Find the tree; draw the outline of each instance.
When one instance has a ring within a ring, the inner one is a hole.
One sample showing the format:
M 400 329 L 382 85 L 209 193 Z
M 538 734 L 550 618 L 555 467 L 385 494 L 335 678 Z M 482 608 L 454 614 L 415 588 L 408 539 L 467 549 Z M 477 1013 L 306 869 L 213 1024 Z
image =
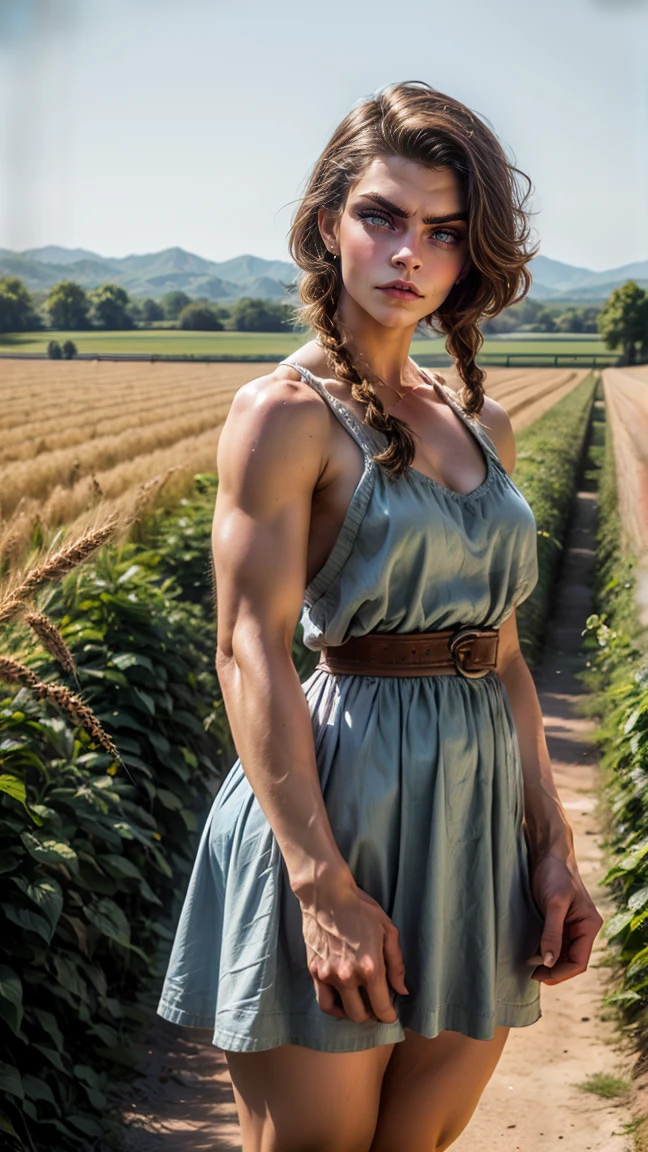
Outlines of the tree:
M 557 328 L 556 318 L 549 308 L 543 307 L 537 314 L 535 322 L 531 328 L 532 331 L 551 332 L 555 332 Z
M 185 293 L 181 291 L 171 291 L 163 296 L 161 302 L 167 319 L 173 320 L 177 319 L 182 309 L 192 302 L 190 297 Z
M 53 329 L 63 331 L 73 331 L 87 329 L 91 327 L 90 321 L 88 316 L 90 305 L 86 292 L 82 287 L 71 281 L 60 281 L 51 288 L 46 301 L 46 307 L 49 317 L 50 325 Z
M 634 281 L 630 280 L 611 293 L 598 317 L 598 329 L 605 342 L 607 348 L 614 350 L 622 346 L 622 364 L 631 365 L 637 362 L 637 344 L 641 358 L 648 358 L 648 293 L 642 289 Z
M 218 331 L 223 330 L 223 325 L 217 317 L 213 309 L 208 306 L 197 304 L 187 305 L 180 313 L 178 319 L 179 327 L 183 329 L 202 331 Z
M 16 277 L 5 277 L 0 279 L 0 333 L 32 331 L 42 328 L 42 322 L 36 313 L 31 295 L 21 280 Z
M 292 309 L 288 306 L 274 301 L 254 298 L 244 297 L 235 303 L 232 308 L 232 313 L 234 328 L 239 331 L 260 332 L 284 332 L 292 327 Z
M 126 291 L 118 285 L 112 284 L 106 284 L 96 289 L 92 294 L 93 315 L 97 324 L 101 327 L 108 330 L 122 330 L 134 328 L 133 321 L 128 313 L 129 297 Z
M 165 312 L 162 305 L 152 298 L 146 298 L 141 305 L 141 311 L 142 321 L 145 325 L 157 321 L 165 320 Z

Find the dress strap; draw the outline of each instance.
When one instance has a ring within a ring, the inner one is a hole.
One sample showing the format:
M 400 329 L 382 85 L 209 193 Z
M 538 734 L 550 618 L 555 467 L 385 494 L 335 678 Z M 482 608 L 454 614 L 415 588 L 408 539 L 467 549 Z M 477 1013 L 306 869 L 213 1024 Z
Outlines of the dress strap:
M 488 454 L 492 456 L 502 469 L 504 467 L 494 444 L 477 416 L 473 415 L 469 416 L 451 388 L 433 377 L 426 369 L 421 369 L 442 393 L 448 403 L 468 428 L 478 439 Z
M 377 450 L 371 440 L 370 430 L 336 397 L 329 392 L 322 379 L 316 376 L 304 367 L 289 359 L 285 359 L 280 362 L 294 368 L 300 375 L 322 398 L 329 406 L 341 423 L 346 427 L 358 444 L 367 458 Z

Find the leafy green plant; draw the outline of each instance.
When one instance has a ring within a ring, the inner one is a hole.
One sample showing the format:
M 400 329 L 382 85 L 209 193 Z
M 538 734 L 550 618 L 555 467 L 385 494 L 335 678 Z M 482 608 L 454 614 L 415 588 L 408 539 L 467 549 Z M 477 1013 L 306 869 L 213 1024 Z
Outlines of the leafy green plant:
M 603 935 L 612 942 L 616 988 L 606 994 L 605 1002 L 613 1006 L 623 1022 L 632 1028 L 638 1043 L 644 1048 L 648 1039 L 648 648 L 646 632 L 639 624 L 636 602 L 637 559 L 630 550 L 619 516 L 613 443 L 608 428 L 601 463 L 597 535 L 597 564 L 594 592 L 595 612 L 588 618 L 583 640 L 588 664 L 580 676 L 591 694 L 591 710 L 598 720 L 596 743 L 600 750 L 601 788 L 605 803 L 606 824 L 604 842 L 608 866 L 603 880 L 615 897 L 616 911 L 603 926 Z
M 541 653 L 551 606 L 551 596 L 560 567 L 578 471 L 581 461 L 597 380 L 595 373 L 589 373 L 577 386 L 540 418 L 517 436 L 517 460 L 514 480 L 533 510 L 538 528 L 538 583 L 517 614 L 521 648 L 530 665 L 535 666 Z
M 139 997 L 156 985 L 158 947 L 168 948 L 171 934 L 164 921 L 185 885 L 192 864 L 199 825 L 233 752 L 199 606 L 183 603 L 178 585 L 160 572 L 160 556 L 133 542 L 103 547 L 93 564 L 69 572 L 40 602 L 72 653 L 80 693 L 118 746 L 124 769 L 86 730 L 23 687 L 0 701 L 0 819 L 2 888 L 0 950 L 0 1127 L 10 1148 L 44 1150 L 86 1148 L 96 1139 L 116 1148 L 117 1133 L 107 1110 L 112 1080 L 133 1065 L 132 1038 L 140 1034 L 149 1017 Z M 22 663 L 43 680 L 53 671 L 53 655 L 22 650 Z

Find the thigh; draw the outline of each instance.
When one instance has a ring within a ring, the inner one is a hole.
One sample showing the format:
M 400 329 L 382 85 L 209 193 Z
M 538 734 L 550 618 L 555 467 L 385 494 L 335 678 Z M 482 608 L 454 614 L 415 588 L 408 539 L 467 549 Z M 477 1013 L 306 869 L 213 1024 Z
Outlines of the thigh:
M 510 1030 L 508 1026 L 497 1026 L 492 1040 L 477 1040 L 454 1031 L 444 1031 L 429 1039 L 406 1029 L 406 1039 L 395 1046 L 384 1076 L 379 1114 L 371 1152 L 394 1152 L 401 1147 L 413 1152 L 441 1152 L 454 1142 L 467 1125 L 498 1062 Z
M 361 1052 L 341 1053 L 322 1052 L 294 1045 L 285 1045 L 263 1052 L 241 1053 L 225 1052 L 233 1087 L 243 1137 L 242 1152 L 369 1152 L 377 1120 L 382 1079 L 394 1046 L 387 1044 Z

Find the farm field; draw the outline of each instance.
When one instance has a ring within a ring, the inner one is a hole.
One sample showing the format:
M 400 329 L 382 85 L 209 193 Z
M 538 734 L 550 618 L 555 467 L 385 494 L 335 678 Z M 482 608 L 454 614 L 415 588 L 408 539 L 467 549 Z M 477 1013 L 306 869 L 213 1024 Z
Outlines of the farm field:
M 19 354 L 32 353 L 45 353 L 50 339 L 62 343 L 71 338 L 80 354 L 196 355 L 261 356 L 287 356 L 304 343 L 305 335 L 298 333 L 255 333 L 233 332 L 195 333 L 175 329 L 152 329 L 124 332 L 57 332 L 25 333 L 0 336 L 0 352 Z M 566 334 L 521 333 L 485 339 L 482 354 L 525 354 L 598 355 L 609 354 L 602 341 L 595 335 Z M 412 355 L 446 355 L 443 338 L 414 340 L 411 347 Z
M 105 512 L 134 495 L 140 486 L 162 477 L 168 469 L 178 469 L 167 481 L 176 496 L 191 489 L 193 474 L 216 469 L 217 440 L 237 388 L 261 373 L 250 363 L 194 364 L 28 360 L 4 362 L 0 374 L 0 554 L 9 552 L 15 561 L 26 544 L 37 520 L 47 529 L 77 522 L 84 523 L 100 501 Z M 581 381 L 586 371 L 570 369 L 490 369 L 485 390 L 505 407 L 517 432 L 528 426 Z M 461 383 L 452 370 L 442 376 L 453 389 Z
M 617 484 L 621 519 L 635 553 L 648 557 L 648 366 L 632 368 L 605 369 L 603 373 L 605 400 L 611 429 L 617 475 Z

